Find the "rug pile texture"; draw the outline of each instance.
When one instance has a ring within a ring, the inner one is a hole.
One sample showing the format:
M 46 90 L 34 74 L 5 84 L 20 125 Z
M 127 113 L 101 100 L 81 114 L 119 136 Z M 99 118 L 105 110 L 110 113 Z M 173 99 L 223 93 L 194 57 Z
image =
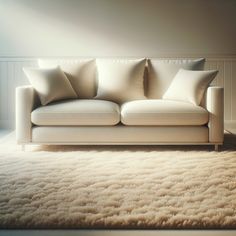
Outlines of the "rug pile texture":
M 113 228 L 126 229 L 131 228 L 135 229 L 142 228 L 172 229 L 217 228 L 236 228 L 236 138 L 231 135 L 226 135 L 226 142 L 220 152 L 215 152 L 212 147 L 188 147 L 184 146 L 179 147 L 169 146 L 165 147 L 147 146 L 41 146 L 27 147 L 26 152 L 22 152 L 15 144 L 13 134 L 1 141 L 0 148 L 0 228 Z

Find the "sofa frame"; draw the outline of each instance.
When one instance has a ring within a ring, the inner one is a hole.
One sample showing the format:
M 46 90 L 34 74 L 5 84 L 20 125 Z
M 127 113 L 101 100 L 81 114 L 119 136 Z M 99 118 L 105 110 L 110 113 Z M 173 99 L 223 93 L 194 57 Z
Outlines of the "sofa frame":
M 100 142 L 99 138 L 95 142 L 94 140 L 82 142 L 83 141 L 75 141 L 71 142 L 63 141 L 58 142 L 53 140 L 49 141 L 34 141 L 33 136 L 33 129 L 38 128 L 32 124 L 31 119 L 31 112 L 40 105 L 39 99 L 36 92 L 32 86 L 22 86 L 16 88 L 16 135 L 17 143 L 22 146 L 22 150 L 25 150 L 25 145 L 33 144 L 46 145 L 210 145 L 214 146 L 214 150 L 218 152 L 219 146 L 223 144 L 224 134 L 224 91 L 222 87 L 212 86 L 208 87 L 201 104 L 209 113 L 209 121 L 206 127 L 209 132 L 207 141 L 205 140 L 203 141 L 199 140 L 195 142 L 187 141 L 188 140 L 179 142 L 178 138 L 173 139 L 169 142 L 159 137 L 157 141 L 148 141 L 144 139 L 140 141 L 136 142 L 132 141 L 133 140 L 122 142 L 121 141 L 115 142 L 114 141 L 108 142 Z

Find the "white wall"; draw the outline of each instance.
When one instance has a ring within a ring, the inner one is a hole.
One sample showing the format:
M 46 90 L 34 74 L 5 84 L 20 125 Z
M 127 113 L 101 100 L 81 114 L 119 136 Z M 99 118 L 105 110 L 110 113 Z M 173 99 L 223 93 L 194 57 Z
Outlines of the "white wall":
M 15 57 L 62 56 L 145 56 L 179 55 L 236 55 L 236 0 L 0 0 L 0 56 Z
M 0 127 L 14 124 L 14 94 L 16 86 L 28 83 L 22 72 L 22 66 L 35 64 L 35 57 L 56 57 L 61 56 L 82 57 L 95 56 L 108 57 L 118 56 L 145 57 L 207 57 L 207 68 L 218 69 L 220 72 L 215 83 L 225 87 L 225 119 L 236 124 L 236 77 L 236 0 L 0 0 Z

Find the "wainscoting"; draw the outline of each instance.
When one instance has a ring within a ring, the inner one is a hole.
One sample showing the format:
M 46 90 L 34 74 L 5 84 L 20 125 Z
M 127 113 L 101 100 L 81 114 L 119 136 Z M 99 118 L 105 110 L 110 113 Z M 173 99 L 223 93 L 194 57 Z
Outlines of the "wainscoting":
M 15 89 L 17 86 L 24 85 L 28 84 L 28 82 L 24 74 L 23 75 L 22 67 L 27 66 L 37 66 L 37 58 L 0 58 L 0 128 L 9 128 L 13 129 L 15 121 Z M 219 56 L 221 57 L 206 57 L 206 69 L 218 69 L 219 73 L 217 77 L 213 83 L 214 85 L 223 86 L 225 89 L 225 121 L 226 125 L 236 125 L 236 57 L 226 57 Z

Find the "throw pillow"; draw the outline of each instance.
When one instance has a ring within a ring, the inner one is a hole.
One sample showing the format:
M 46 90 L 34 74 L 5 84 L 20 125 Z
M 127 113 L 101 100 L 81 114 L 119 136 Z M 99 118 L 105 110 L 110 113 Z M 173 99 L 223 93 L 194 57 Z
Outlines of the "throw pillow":
M 197 60 L 183 59 L 170 60 L 164 59 L 149 59 L 148 62 L 148 70 L 147 91 L 147 97 L 151 99 L 161 99 L 164 94 L 170 85 L 174 77 L 181 68 L 183 69 L 190 70 L 203 70 L 204 68 L 205 59 L 195 59 Z
M 201 101 L 205 91 L 208 86 L 212 81 L 214 79 L 218 72 L 217 70 L 203 71 L 192 71 L 188 70 L 180 69 L 176 76 L 174 78 L 170 86 L 166 92 L 163 97 L 163 99 L 172 100 L 178 100 L 192 103 L 196 105 L 199 105 Z
M 119 103 L 123 103 L 127 101 L 141 99 L 146 99 L 144 92 L 144 72 L 146 61 L 146 59 L 130 60 L 123 59 L 117 60 L 119 59 L 97 59 L 98 81 L 98 89 L 96 99 L 101 99 L 113 101 Z
M 97 95 L 96 94 L 96 65 L 95 60 L 91 59 L 38 59 L 38 64 L 40 68 L 52 68 L 58 66 L 62 69 L 69 80 L 73 88 L 77 94 L 78 98 L 84 99 L 88 99 L 92 98 Z
M 29 81 L 37 92 L 39 96 L 42 105 L 45 105 L 53 101 L 64 99 L 73 98 L 77 98 L 77 96 L 69 81 L 64 73 L 60 68 L 61 67 L 57 67 L 55 68 L 48 69 L 32 68 L 23 68 L 24 73 L 25 73 L 28 78 Z

